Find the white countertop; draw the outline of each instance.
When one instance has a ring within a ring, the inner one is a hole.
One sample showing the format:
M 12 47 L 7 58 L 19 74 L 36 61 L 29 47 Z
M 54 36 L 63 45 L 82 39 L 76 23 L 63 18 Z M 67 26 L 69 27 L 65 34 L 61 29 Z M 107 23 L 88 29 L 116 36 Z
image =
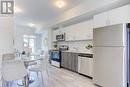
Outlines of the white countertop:
M 67 50 L 62 52 L 67 52 L 78 53 L 84 53 L 88 54 L 88 53 L 92 54 L 94 53 L 84 51 L 72 50 Z

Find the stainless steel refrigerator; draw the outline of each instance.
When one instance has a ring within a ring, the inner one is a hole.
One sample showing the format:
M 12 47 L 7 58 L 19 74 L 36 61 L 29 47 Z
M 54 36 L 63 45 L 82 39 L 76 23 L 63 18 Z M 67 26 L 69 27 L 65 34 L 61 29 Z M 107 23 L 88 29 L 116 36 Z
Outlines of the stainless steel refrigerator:
M 93 82 L 97 85 L 104 87 L 127 87 L 127 86 L 129 82 L 129 48 L 129 26 L 130 24 L 116 24 L 118 25 L 113 25 L 100 28 L 98 28 L 94 29 L 93 35 L 94 37 L 93 41 L 94 43 L 94 58 L 93 77 Z

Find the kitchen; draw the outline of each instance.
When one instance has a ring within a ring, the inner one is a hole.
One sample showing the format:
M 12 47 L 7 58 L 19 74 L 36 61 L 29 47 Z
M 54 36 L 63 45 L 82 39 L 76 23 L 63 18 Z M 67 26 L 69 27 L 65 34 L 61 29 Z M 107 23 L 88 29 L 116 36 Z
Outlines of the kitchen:
M 0 75 L 1 79 L 0 82 L 0 86 L 3 85 L 3 87 L 20 87 L 25 85 L 25 87 L 130 87 L 130 45 L 129 47 L 130 41 L 130 0 L 97 0 L 99 1 L 91 0 L 33 0 L 15 0 L 15 5 L 14 14 L 10 15 L 0 14 L 0 54 L 1 60 L 0 71 L 1 71 Z M 12 77 L 13 81 L 9 79 L 4 77 L 7 76 Z M 7 64 L 8 69 L 4 69 L 4 64 Z M 20 81 L 14 82 L 15 78 L 20 79 Z M 9 55 L 10 56 L 4 59 L 5 55 Z M 19 68 L 19 64 L 22 64 L 22 67 Z M 13 64 L 12 68 L 9 64 Z
M 119 85 L 123 85 L 121 86 L 126 87 L 124 82 L 121 82 L 121 81 L 125 80 L 126 71 L 123 69 L 127 66 L 123 65 L 124 67 L 123 67 L 119 64 L 124 64 L 127 62 L 117 63 L 115 62 L 120 60 L 119 59 L 121 58 L 122 61 L 122 58 L 123 57 L 116 56 L 119 58 L 114 60 L 114 59 L 109 60 L 104 60 L 104 63 L 99 61 L 102 57 L 100 58 L 97 57 L 101 55 L 107 55 L 106 53 L 98 54 L 96 46 L 98 47 L 102 45 L 98 45 L 99 43 L 103 45 L 104 42 L 105 40 L 107 44 L 111 43 L 110 44 L 122 43 L 119 41 L 118 43 L 119 36 L 122 35 L 115 32 L 117 36 L 117 37 L 114 35 L 114 30 L 110 31 L 106 31 L 106 36 L 102 34 L 103 35 L 99 38 L 102 38 L 101 40 L 97 37 L 95 32 L 99 30 L 104 27 L 104 31 L 107 26 L 110 26 L 112 30 L 112 28 L 111 26 L 117 25 L 122 23 L 126 23 L 126 24 L 130 22 L 128 13 L 130 13 L 128 10 L 130 10 L 130 5 L 126 5 L 124 6 L 107 11 L 97 14 L 85 21 L 79 22 L 81 23 L 76 23 L 72 25 L 64 26 L 65 25 L 57 27 L 52 30 L 52 39 L 53 37 L 52 48 L 55 50 L 51 50 L 50 55 L 51 53 L 51 64 L 54 66 L 66 69 L 80 74 L 86 77 L 93 79 L 95 84 L 98 85 L 104 85 L 104 87 L 119 87 Z M 118 79 L 114 79 L 117 77 L 116 73 L 110 74 L 111 73 L 113 69 L 115 69 L 120 72 L 118 76 L 120 77 L 123 75 L 123 79 L 121 78 L 117 78 L 121 80 L 120 81 L 120 83 L 116 82 L 111 85 L 109 83 L 106 75 L 103 78 L 103 74 L 106 74 L 110 77 L 109 80 L 113 79 L 111 82 L 115 80 L 115 81 Z M 110 68 L 108 72 L 107 69 L 103 69 L 106 68 L 108 67 L 107 62 L 112 62 L 114 68 Z M 54 58 L 59 58 L 59 62 L 55 62 Z M 112 53 L 108 52 L 109 55 L 115 55 Z M 104 67 L 104 68 L 101 65 L 100 67 L 98 63 L 100 62 L 100 66 L 102 63 Z M 116 68 L 120 67 L 119 66 L 122 67 L 122 70 Z M 115 65 L 116 63 L 118 66 L 118 67 L 114 67 Z M 96 58 L 100 59 L 98 61 L 95 58 Z M 117 40 L 117 42 L 114 42 L 114 40 Z M 122 37 L 120 37 L 120 41 L 121 40 Z M 96 57 L 93 59 L 93 56 Z M 99 70 L 102 69 L 105 71 Z M 126 33 L 122 34 L 125 35 L 124 34 L 126 35 Z M 108 36 L 111 34 L 112 36 Z M 125 26 L 129 26 L 129 23 L 128 25 Z M 123 59 L 125 62 L 126 60 Z M 106 64 L 104 64 L 105 62 L 106 61 Z M 120 56 L 122 56 L 121 53 Z M 121 74 L 124 73 L 125 73 L 125 74 Z M 104 36 L 104 40 L 103 39 Z M 94 49 L 94 53 L 93 51 Z M 97 73 L 98 71 L 98 75 Z
M 67 27 L 62 29 L 58 29 L 53 31 L 53 39 L 54 43 L 53 41 L 54 46 L 55 47 L 56 44 L 57 46 L 58 47 L 54 48 L 55 49 L 55 50 L 60 48 L 61 52 L 59 55 L 61 56 L 61 67 L 63 67 L 70 70 L 77 72 L 78 72 L 78 60 L 81 60 L 78 57 L 81 56 L 81 57 L 86 55 L 86 57 L 90 58 L 92 58 L 92 53 L 93 55 L 92 48 L 93 43 L 92 45 L 93 31 L 92 20 L 78 24 L 76 24 L 72 26 Z M 91 72 L 90 75 L 92 78 L 92 64 L 91 64 L 90 65 L 90 71 L 88 72 Z M 92 60 L 86 60 L 84 61 L 89 61 L 87 62 L 89 63 L 93 63 L 92 62 Z M 61 35 L 61 38 L 57 38 L 58 35 Z M 81 32 L 80 33 L 78 29 L 80 29 Z M 73 63 L 74 65 L 70 64 Z M 63 46 L 63 51 L 62 49 Z M 66 62 L 67 64 L 64 63 Z M 88 58 L 84 58 L 86 59 Z M 88 62 L 90 61 L 91 61 L 91 62 Z M 73 32 L 75 33 L 72 33 Z M 64 49 L 65 48 L 67 49 Z M 82 60 L 83 61 L 85 60 Z

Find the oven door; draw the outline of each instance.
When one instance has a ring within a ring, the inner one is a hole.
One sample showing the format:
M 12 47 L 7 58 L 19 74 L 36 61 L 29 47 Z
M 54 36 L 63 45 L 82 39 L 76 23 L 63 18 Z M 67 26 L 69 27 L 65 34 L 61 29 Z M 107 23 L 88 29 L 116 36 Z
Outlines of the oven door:
M 51 56 L 51 60 L 55 61 L 60 62 L 60 51 L 52 51 Z

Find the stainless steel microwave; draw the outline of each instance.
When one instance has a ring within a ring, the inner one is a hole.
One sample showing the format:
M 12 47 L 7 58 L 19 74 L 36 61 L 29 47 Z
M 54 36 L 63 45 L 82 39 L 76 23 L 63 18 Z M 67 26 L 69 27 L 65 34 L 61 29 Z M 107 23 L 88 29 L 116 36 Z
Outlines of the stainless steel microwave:
M 65 33 L 57 35 L 56 36 L 56 40 L 59 41 L 65 41 Z

